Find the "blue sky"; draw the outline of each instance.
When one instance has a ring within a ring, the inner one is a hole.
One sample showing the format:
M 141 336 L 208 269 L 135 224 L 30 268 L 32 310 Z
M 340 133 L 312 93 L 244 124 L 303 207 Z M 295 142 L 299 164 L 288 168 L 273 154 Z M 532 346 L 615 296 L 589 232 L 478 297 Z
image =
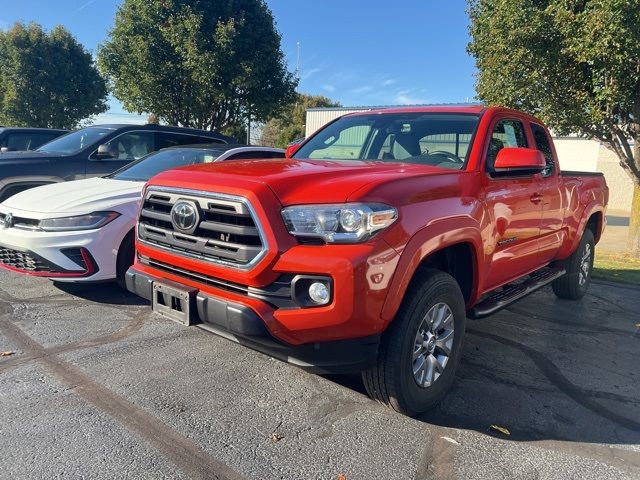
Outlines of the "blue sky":
M 296 66 L 296 42 L 301 44 L 300 81 L 299 92 L 323 94 L 348 106 L 463 102 L 474 97 L 474 62 L 466 53 L 468 19 L 464 0 L 286 0 L 267 0 L 282 35 L 282 47 L 292 72 Z M 106 38 L 120 0 L 1 0 L 0 28 L 5 28 L 16 21 L 36 21 L 48 29 L 58 24 L 65 25 L 93 54 Z M 115 98 L 111 103 L 110 115 L 124 112 Z

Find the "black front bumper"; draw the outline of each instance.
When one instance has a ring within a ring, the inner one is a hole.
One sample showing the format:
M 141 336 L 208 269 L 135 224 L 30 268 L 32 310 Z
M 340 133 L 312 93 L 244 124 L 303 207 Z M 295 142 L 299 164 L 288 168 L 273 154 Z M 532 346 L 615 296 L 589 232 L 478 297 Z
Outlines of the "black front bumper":
M 377 359 L 380 336 L 376 335 L 363 338 L 313 343 L 301 345 L 288 345 L 274 338 L 268 331 L 263 321 L 253 309 L 244 305 L 202 293 L 198 291 L 195 294 L 193 316 L 192 322 L 201 328 L 252 349 L 256 350 L 315 373 L 329 374 L 358 372 L 371 367 Z M 153 297 L 153 278 L 136 270 L 132 267 L 126 272 L 126 284 L 129 291 L 152 302 Z M 162 280 L 162 283 L 173 283 Z

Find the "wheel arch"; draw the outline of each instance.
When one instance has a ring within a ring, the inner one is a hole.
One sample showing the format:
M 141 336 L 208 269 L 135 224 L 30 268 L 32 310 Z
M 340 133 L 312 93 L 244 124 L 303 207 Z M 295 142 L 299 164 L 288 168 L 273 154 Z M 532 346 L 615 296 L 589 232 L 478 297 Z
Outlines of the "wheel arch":
M 456 228 L 446 228 L 452 224 L 448 221 L 424 228 L 414 235 L 403 251 L 390 286 L 382 311 L 382 317 L 386 327 L 393 319 L 400 306 L 408 288 L 418 271 L 425 268 L 435 268 L 450 274 L 454 277 L 460 286 L 467 306 L 471 305 L 476 301 L 480 285 L 482 281 L 482 270 L 480 266 L 483 261 L 483 245 L 479 228 L 470 218 L 469 225 L 461 227 L 458 219 L 456 223 Z

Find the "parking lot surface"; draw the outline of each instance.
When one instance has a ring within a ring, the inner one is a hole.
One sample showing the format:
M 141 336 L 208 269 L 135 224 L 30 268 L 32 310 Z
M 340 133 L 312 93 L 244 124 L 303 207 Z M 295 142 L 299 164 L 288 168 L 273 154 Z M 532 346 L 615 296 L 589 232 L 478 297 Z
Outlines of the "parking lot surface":
M 463 356 L 455 385 L 438 408 L 419 419 L 409 419 L 369 400 L 356 376 L 318 377 L 193 327 L 184 327 L 153 315 L 145 303 L 109 284 L 73 288 L 56 286 L 45 280 L 0 272 L 0 351 L 12 354 L 0 358 L 0 478 L 169 478 L 338 479 L 431 479 L 565 478 L 598 479 L 640 478 L 640 313 L 640 289 L 593 282 L 589 295 L 580 302 L 558 301 L 547 288 L 489 319 L 468 323 Z M 490 426 L 507 428 L 509 436 Z

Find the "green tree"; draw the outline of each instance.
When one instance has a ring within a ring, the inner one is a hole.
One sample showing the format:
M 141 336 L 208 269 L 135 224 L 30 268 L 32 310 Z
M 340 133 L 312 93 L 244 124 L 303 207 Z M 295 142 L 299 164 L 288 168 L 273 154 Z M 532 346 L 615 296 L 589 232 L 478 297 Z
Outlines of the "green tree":
M 629 247 L 640 256 L 640 0 L 469 0 L 471 42 L 467 50 L 475 57 L 477 68 L 477 90 L 479 98 L 489 103 L 518 108 L 538 116 L 559 134 L 580 134 L 599 141 L 616 154 L 622 167 L 636 183 Z
M 152 113 L 169 124 L 208 129 L 239 131 L 249 120 L 263 121 L 277 112 L 294 97 L 295 79 L 287 70 L 280 44 L 281 38 L 275 27 L 273 16 L 263 0 L 124 0 L 117 12 L 115 23 L 108 40 L 101 47 L 98 54 L 99 66 L 112 82 L 114 95 L 130 111 Z
M 262 145 L 284 148 L 294 140 L 305 137 L 306 113 L 309 108 L 316 108 L 339 107 L 341 104 L 323 96 L 317 96 L 305 94 L 297 94 L 295 101 L 290 104 L 282 114 L 269 120 L 262 128 L 261 141 Z
M 7 125 L 58 128 L 72 128 L 77 126 L 81 120 L 107 110 L 107 86 L 96 67 L 90 54 L 75 39 L 70 33 L 61 26 L 56 27 L 48 33 L 35 23 L 27 25 L 17 23 L 8 30 L 0 32 L 0 123 Z

